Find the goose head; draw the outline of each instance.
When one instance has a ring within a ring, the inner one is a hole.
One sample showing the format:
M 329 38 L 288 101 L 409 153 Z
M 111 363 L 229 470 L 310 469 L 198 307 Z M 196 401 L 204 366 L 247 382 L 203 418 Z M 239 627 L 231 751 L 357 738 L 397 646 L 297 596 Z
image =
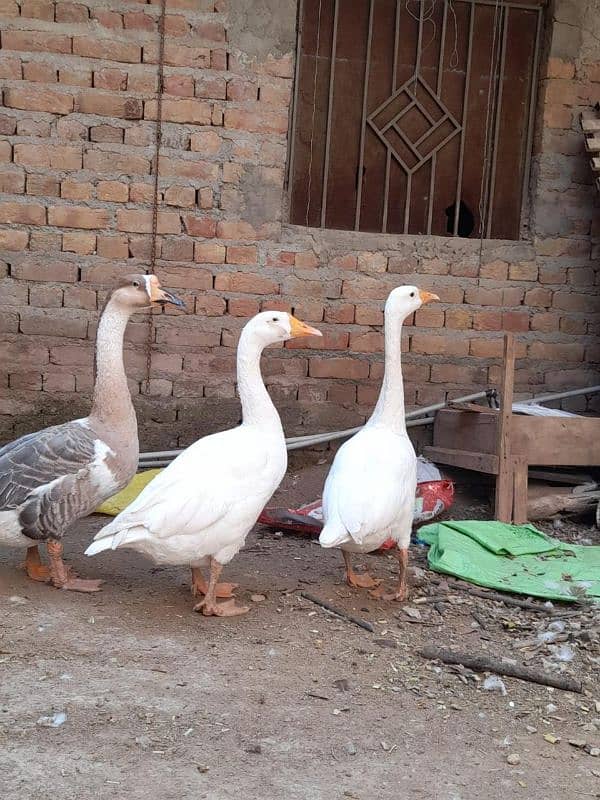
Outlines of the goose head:
M 150 274 L 133 274 L 124 277 L 112 293 L 111 299 L 130 310 L 134 311 L 159 305 L 172 304 L 179 308 L 185 308 L 184 302 L 175 295 L 162 288 L 156 275 Z
M 323 336 L 320 331 L 299 320 L 289 313 L 281 311 L 264 311 L 253 317 L 245 326 L 244 333 L 264 347 L 271 344 L 282 343 L 289 339 L 306 336 Z
M 385 313 L 403 320 L 416 311 L 424 304 L 440 299 L 436 294 L 423 290 L 411 285 L 405 285 L 396 288 L 391 291 L 385 305 Z

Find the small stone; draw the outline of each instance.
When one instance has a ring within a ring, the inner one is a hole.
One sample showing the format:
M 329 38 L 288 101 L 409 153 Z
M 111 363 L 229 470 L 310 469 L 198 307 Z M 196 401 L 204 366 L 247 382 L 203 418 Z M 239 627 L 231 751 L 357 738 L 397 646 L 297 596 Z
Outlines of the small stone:
M 334 716 L 335 715 L 340 715 L 341 711 L 340 709 L 336 708 L 334 708 L 332 712 Z
M 538 730 L 535 726 L 527 725 L 526 724 L 525 728 L 528 733 L 533 734 L 537 733 L 537 729 Z
M 204 765 L 197 765 L 197 771 L 203 774 L 208 772 L 209 771 L 209 767 Z
M 341 678 L 333 681 L 333 685 L 340 691 L 350 691 L 350 681 L 346 678 Z
M 590 756 L 595 757 L 600 757 L 600 747 L 593 747 L 589 745 L 585 747 L 585 750 Z
M 397 642 L 392 639 L 381 638 L 379 639 L 375 639 L 374 642 L 378 646 L 386 648 L 393 649 L 397 647 Z
M 29 601 L 25 598 L 17 595 L 13 595 L 9 597 L 9 602 L 13 604 L 19 605 L 23 605 L 28 603 Z
M 421 614 L 419 610 L 413 607 L 406 606 L 402 608 L 402 609 L 405 614 L 409 617 L 416 620 L 421 620 Z
M 265 595 L 263 594 L 252 594 L 250 598 L 252 602 L 258 603 L 262 602 L 267 599 Z
M 256 754 L 261 754 L 262 752 L 262 748 L 260 744 L 256 743 L 253 743 L 249 745 L 245 749 L 247 753 Z
M 516 753 L 512 753 L 508 755 L 506 760 L 509 765 L 514 766 L 518 765 L 521 763 L 521 759 L 519 754 Z
M 357 749 L 353 742 L 348 742 L 345 747 L 346 751 L 349 755 L 356 755 L 357 753 Z
M 553 714 L 554 713 L 558 710 L 556 705 L 552 703 L 548 703 L 545 708 L 546 708 L 546 712 L 549 714 Z
M 554 745 L 560 742 L 560 737 L 558 737 L 551 733 L 546 733 L 543 737 L 545 741 L 546 741 Z
M 571 739 L 573 740 L 568 740 L 568 743 L 572 746 L 577 748 L 582 749 L 586 746 L 586 742 L 585 740 L 575 739 Z
M 56 728 L 61 726 L 67 721 L 67 716 L 65 712 L 58 712 L 50 716 L 45 716 L 38 719 L 36 723 L 38 726 Z

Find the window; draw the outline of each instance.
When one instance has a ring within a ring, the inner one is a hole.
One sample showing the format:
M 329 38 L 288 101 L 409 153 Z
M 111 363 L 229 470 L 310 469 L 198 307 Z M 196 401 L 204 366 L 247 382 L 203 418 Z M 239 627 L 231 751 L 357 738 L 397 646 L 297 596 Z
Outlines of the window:
M 290 221 L 299 225 L 375 232 L 450 235 L 519 239 L 522 203 L 528 180 L 543 0 L 301 0 L 292 141 L 290 155 Z

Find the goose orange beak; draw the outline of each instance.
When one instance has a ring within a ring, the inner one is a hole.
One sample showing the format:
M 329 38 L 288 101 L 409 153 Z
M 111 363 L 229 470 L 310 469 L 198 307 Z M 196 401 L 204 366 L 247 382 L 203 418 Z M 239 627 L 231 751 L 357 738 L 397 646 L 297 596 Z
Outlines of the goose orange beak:
M 185 308 L 185 304 L 180 298 L 168 291 L 162 288 L 158 279 L 154 274 L 147 277 L 147 287 L 149 296 L 152 303 L 165 304 L 172 304 L 179 308 Z
M 314 328 L 299 320 L 290 314 L 289 316 L 291 331 L 291 338 L 294 338 L 306 336 L 315 336 L 322 337 L 323 334 L 318 329 Z
M 436 294 L 423 290 L 419 290 L 419 295 L 422 305 L 433 301 L 439 301 L 440 299 Z

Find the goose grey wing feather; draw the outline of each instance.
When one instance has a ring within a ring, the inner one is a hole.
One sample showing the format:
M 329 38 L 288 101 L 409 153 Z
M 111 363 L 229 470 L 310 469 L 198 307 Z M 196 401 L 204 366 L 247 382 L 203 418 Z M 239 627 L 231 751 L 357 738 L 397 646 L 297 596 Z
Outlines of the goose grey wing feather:
M 23 533 L 31 538 L 42 539 L 61 534 L 65 527 L 83 513 L 88 513 L 90 498 L 80 497 L 80 490 L 89 474 L 90 467 L 96 456 L 95 450 L 97 438 L 93 431 L 77 422 L 70 422 L 24 436 L 0 449 L 0 510 L 20 509 L 19 518 Z

